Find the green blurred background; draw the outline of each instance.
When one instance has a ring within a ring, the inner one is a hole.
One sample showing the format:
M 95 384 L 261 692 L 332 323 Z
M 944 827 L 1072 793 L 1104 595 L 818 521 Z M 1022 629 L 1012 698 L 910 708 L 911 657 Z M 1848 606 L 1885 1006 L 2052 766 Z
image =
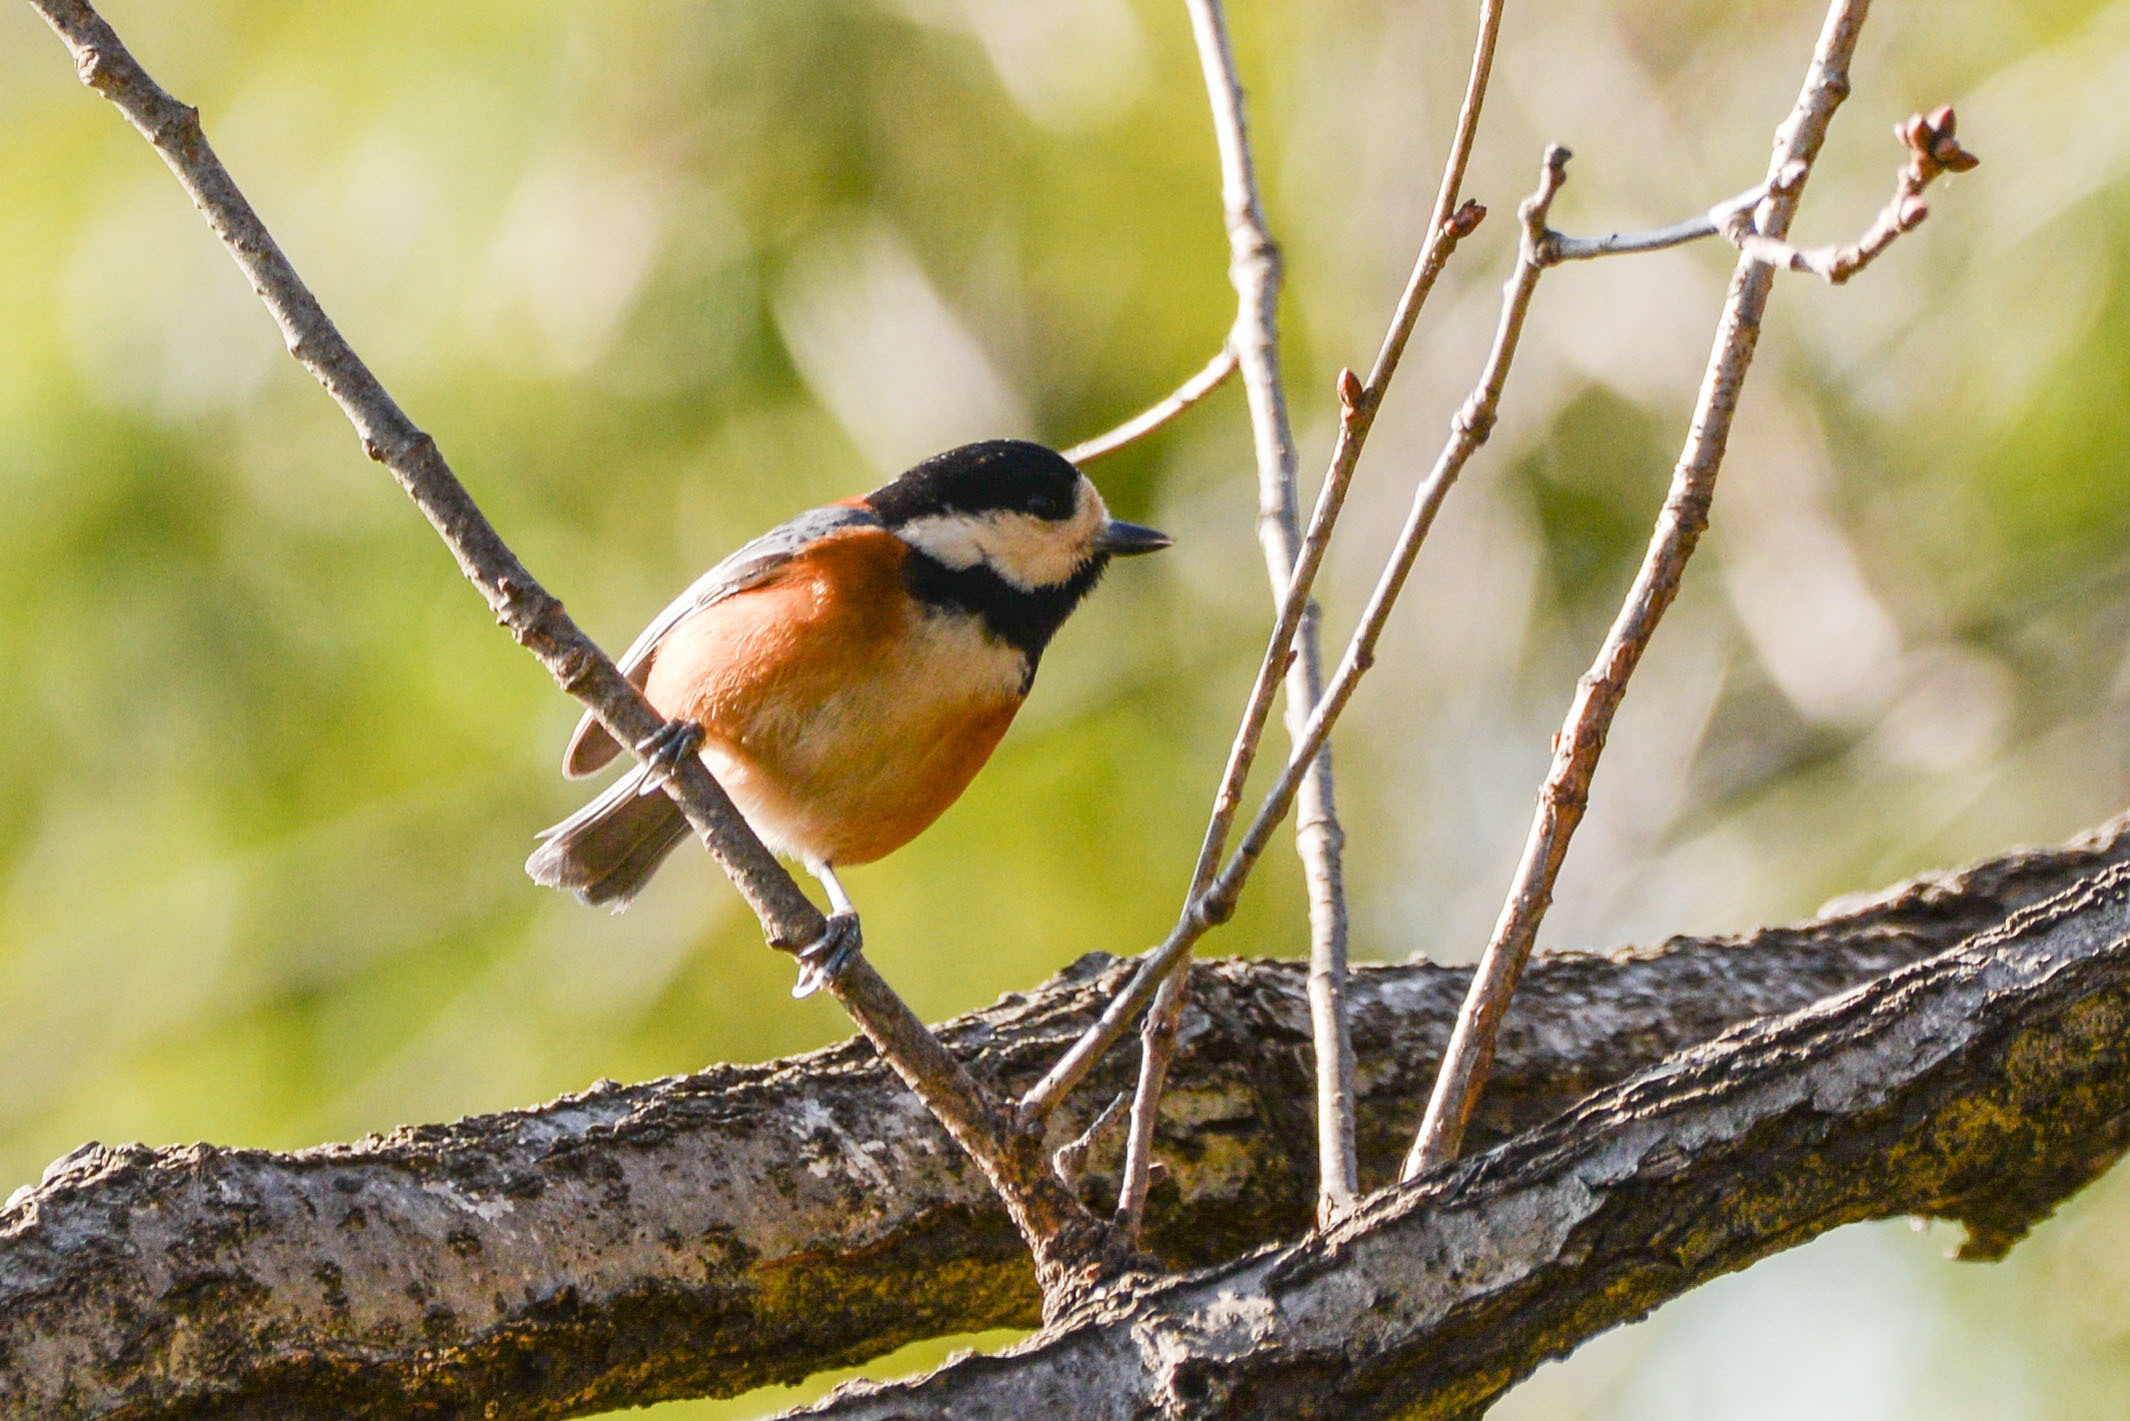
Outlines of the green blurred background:
M 529 836 L 578 800 L 554 768 L 575 709 L 493 625 L 431 534 L 311 383 L 158 161 L 98 99 L 26 5 L 0 4 L 0 885 L 0 1195 L 85 1138 L 295 1146 L 837 1040 L 847 1027 L 830 1003 L 788 1001 L 789 969 L 701 856 L 681 856 L 627 916 L 592 913 L 523 879 Z M 1070 443 L 1156 399 L 1213 353 L 1232 314 L 1212 140 L 1182 7 L 1148 0 L 541 4 L 124 2 L 108 14 L 153 73 L 186 100 L 327 307 L 547 585 L 614 647 L 699 570 L 754 532 L 964 438 L 1011 433 Z M 1890 188 L 1894 119 L 1949 98 L 1984 168 L 1933 193 L 1934 219 L 1845 290 L 1790 278 L 1779 289 L 1703 553 L 1629 700 L 1544 938 L 1598 947 L 1805 915 L 1829 895 L 2085 827 L 2130 803 L 2130 486 L 2121 475 L 2129 426 L 2130 4 L 1963 2 L 1880 9 L 1798 232 L 1807 241 L 1853 236 Z M 1497 435 L 1452 498 L 1339 745 L 1359 956 L 1469 958 L 1492 922 L 1563 705 L 1632 570 L 1681 436 L 1730 263 L 1711 247 L 1558 271 L 1543 284 Z M 1176 533 L 1176 551 L 1119 570 L 1052 649 L 1030 708 L 967 799 L 910 849 L 851 876 L 876 961 L 929 1018 L 979 1006 L 1092 948 L 1135 951 L 1171 916 L 1266 618 L 1245 413 L 1235 389 L 1095 472 L 1116 508 Z M 1997 1267 L 1953 1267 L 1943 1232 L 1853 1228 L 1710 1288 L 1540 1374 L 1496 1413 L 1512 1417 L 2116 1417 L 2130 1411 L 2130 1178 L 2118 1170 Z M 1537 0 L 1513 7 L 1469 191 L 1497 213 L 1457 258 L 1378 427 L 1324 591 L 1342 635 L 1491 332 L 1520 197 L 1548 140 L 1579 151 L 1555 221 L 1577 232 L 1670 221 L 1757 180 L 1821 19 L 1816 4 Z M 1272 223 L 1291 260 L 1285 343 L 1306 476 L 1323 467 L 1339 365 L 1366 366 L 1420 236 L 1470 45 L 1466 3 L 1241 3 L 1234 15 Z M 1217 951 L 1302 951 L 1298 874 L 1272 858 Z M 753 1414 L 808 1392 L 672 1406 L 672 1419 Z

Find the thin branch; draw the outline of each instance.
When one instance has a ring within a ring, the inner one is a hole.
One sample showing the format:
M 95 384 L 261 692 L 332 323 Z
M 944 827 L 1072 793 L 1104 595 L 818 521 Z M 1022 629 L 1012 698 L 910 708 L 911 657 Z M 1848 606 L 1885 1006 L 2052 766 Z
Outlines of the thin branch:
M 1357 459 L 1419 315 L 1455 247 L 1485 217 L 1485 207 L 1460 198 L 1489 82 L 1506 0 L 1481 0 L 1473 53 L 1467 83 L 1431 217 L 1427 237 L 1396 308 L 1393 321 L 1358 398 L 1352 402 L 1356 412 L 1351 433 L 1342 428 L 1332 462 Z
M 201 131 L 197 110 L 176 100 L 147 75 L 109 26 L 84 0 L 29 0 L 71 51 L 81 80 L 113 103 L 165 161 L 272 314 L 293 357 L 323 386 L 353 424 L 367 456 L 384 464 L 446 542 L 463 573 L 483 595 L 503 626 L 544 664 L 559 685 L 586 705 L 622 746 L 641 746 L 663 728 L 663 720 L 531 575 L 485 519 L 427 434 L 415 426 L 349 346 L 296 273 Z M 707 771 L 691 759 L 673 781 L 672 796 L 756 913 L 771 944 L 792 949 L 818 937 L 826 922 L 787 873 L 761 845 Z
M 1161 1097 L 1174 1056 L 1182 1012 L 1190 994 L 1186 957 L 1163 980 L 1141 1029 L 1141 1056 L 1128 1120 L 1124 1174 L 1114 1220 L 1134 1240 L 1139 1236 L 1147 1196 L 1154 1183 L 1153 1141 Z M 1319 1165 L 1319 1213 L 1341 1182 L 1325 1176 Z M 1349 1187 L 1339 1196 L 1342 1204 L 1354 1191 Z M 1343 1054 L 1350 1070 L 1350 1045 Z
M 29 0 L 72 52 L 82 81 L 111 101 L 163 157 L 276 319 L 291 353 L 324 387 L 353 423 L 367 454 L 385 465 L 429 520 L 504 625 L 624 746 L 646 747 L 664 726 L 656 711 L 521 564 L 454 475 L 431 437 L 415 426 L 338 332 L 206 141 L 197 112 L 157 86 L 85 0 Z M 976 1081 L 944 1051 L 875 971 L 861 963 L 832 985 L 833 995 L 990 1178 L 1025 1231 L 1046 1296 L 1060 1307 L 1129 1261 L 1111 1231 L 1088 1213 L 1048 1169 L 1039 1142 L 1011 1131 Z M 826 921 L 746 823 L 697 756 L 687 756 L 665 787 L 758 916 L 771 944 L 791 949 L 819 939 Z
M 554 1416 L 687 1396 L 725 1396 L 876 1356 L 919 1338 L 1037 1323 L 1041 1312 L 1018 1236 L 988 1186 L 866 1044 L 854 1041 L 801 1057 L 625 1086 L 606 1083 L 542 1106 L 286 1153 L 198 1146 L 79 1149 L 0 1206 L 0 1415 L 56 1420 L 122 1413 L 137 1420 L 237 1413 L 253 1416 L 508 1414 Z M 1471 1138 L 1488 1145 L 1545 1123 L 1585 1095 L 1758 1016 L 1791 1012 L 1952 947 L 2130 857 L 2129 815 L 2058 848 L 2021 851 L 1844 901 L 1837 913 L 1736 938 L 1684 939 L 1610 954 L 1540 953 L 1532 962 Z M 1195 1108 L 1166 1122 L 1176 1180 L 1148 1212 L 1148 1243 L 1176 1267 L 1209 1267 L 1309 1230 L 1314 1201 L 1310 1026 L 1304 963 L 1263 959 L 1193 964 L 1197 1029 L 1178 1052 L 1174 1086 Z M 1360 1138 L 1364 1183 L 1393 1177 L 1472 972 L 1469 965 L 1360 966 L 1353 976 L 1354 1036 L 1364 1059 Z M 983 1080 L 1029 1081 L 1120 985 L 1132 964 L 1092 954 L 1050 981 L 940 1027 L 941 1040 Z M 1056 1123 L 1080 1131 L 1097 1101 L 1130 1092 L 1132 1064 L 1109 1059 Z M 1114 1157 L 1098 1150 L 1086 1187 L 1113 1189 Z
M 1720 234 L 1738 213 L 1750 213 L 1768 195 L 1769 185 L 1762 182 L 1694 217 L 1666 227 L 1636 232 L 1614 233 L 1592 239 L 1548 231 L 1540 256 L 1545 265 L 1662 250 Z
M 1504 0 L 1482 0 L 1471 69 L 1429 230 L 1366 382 L 1343 370 L 1338 384 L 1343 416 L 1313 518 L 1228 761 L 1185 910 L 1164 942 L 1148 953 L 1130 987 L 1022 1101 L 1019 1115 L 1024 1124 L 1044 1118 L 1119 1038 L 1157 990 L 1165 972 L 1184 957 L 1196 941 L 1231 912 L 1240 881 L 1223 904 L 1209 902 L 1203 889 L 1222 853 L 1240 801 L 1241 788 L 1267 720 L 1275 684 L 1283 670 L 1328 537 L 1380 407 L 1426 299 L 1459 244 L 1476 229 L 1487 213 L 1482 204 L 1458 199 L 1487 89 Z
M 1467 1120 L 1485 1080 L 1496 1031 L 1530 951 L 1573 832 L 1587 807 L 1589 785 L 1617 707 L 1658 622 L 1678 591 L 1683 570 L 1704 527 L 1742 384 L 1752 361 L 1774 275 L 1773 269 L 1748 254 L 1735 269 L 1687 440 L 1638 575 L 1590 670 L 1581 679 L 1554 752 L 1519 869 L 1482 960 L 1402 1177 L 1408 1179 L 1456 1155 Z M 1849 91 L 1848 67 L 1870 0 L 1833 0 L 1796 106 L 1777 134 L 1758 230 L 1778 240 L 1787 232 L 1803 185 L 1836 108 Z
M 1237 360 L 1232 345 L 1224 345 L 1207 365 L 1160 402 L 1105 433 L 1061 451 L 1064 458 L 1075 464 L 1083 464 L 1115 452 L 1162 427 L 1217 389 L 1237 369 Z
M 1241 791 L 1291 653 L 1291 643 L 1353 471 L 1353 461 L 1335 468 L 1321 489 L 1296 568 L 1256 676 L 1244 719 L 1232 744 L 1193 878 L 1194 886 L 1209 879 L 1217 866 L 1241 798 Z M 1212 916 L 1203 890 L 1190 895 L 1185 910 L 1162 943 L 1144 955 L 1130 983 L 1019 1103 L 1018 1120 L 1021 1130 L 1035 1132 L 1123 1034 L 1156 992 L 1167 971 L 1186 956 L 1193 945 L 1227 916 Z
M 1080 1134 L 1055 1151 L 1052 1158 L 1052 1165 L 1059 1177 L 1070 1187 L 1077 1187 L 1087 1172 L 1090 1160 L 1107 1142 L 1127 1119 L 1126 1108 L 1132 1099 L 1129 1092 L 1119 1092 Z
M 1564 175 L 1567 151 L 1549 148 L 1538 192 L 1520 211 L 1524 224 L 1518 268 L 1505 285 L 1503 315 L 1477 386 L 1452 421 L 1450 434 L 1430 471 L 1417 488 L 1405 524 L 1325 694 L 1312 711 L 1306 730 L 1228 861 L 1163 942 L 1143 958 L 1141 968 L 1094 1025 L 1022 1101 L 1024 1119 L 1054 1107 L 1156 994 L 1164 976 L 1206 931 L 1231 916 L 1244 885 L 1291 805 L 1310 758 L 1327 738 L 1374 659 L 1374 649 L 1444 498 L 1471 458 L 1489 437 L 1541 265 L 1531 250 L 1545 230 L 1546 208 Z M 1345 416 L 1340 445 L 1358 451 L 1371 417 L 1349 374 L 1341 380 Z M 1471 231 L 1484 212 L 1474 204 L 1466 204 L 1444 229 L 1455 239 Z M 1333 465 L 1350 475 L 1352 459 Z
M 1222 193 L 1237 314 L 1228 346 L 1237 354 L 1248 397 L 1260 488 L 1258 530 L 1276 607 L 1284 603 L 1301 555 L 1295 449 L 1279 362 L 1277 311 L 1282 272 L 1278 249 L 1270 234 L 1255 173 L 1240 82 L 1220 0 L 1186 0 L 1212 114 L 1222 173 Z M 1321 1214 L 1328 1219 L 1350 1201 L 1357 1189 L 1352 1138 L 1352 1054 L 1344 1002 L 1348 925 L 1342 870 L 1343 835 L 1337 819 L 1332 759 L 1328 748 L 1313 761 L 1302 788 L 1296 830 L 1309 902 L 1312 995 L 1318 1016 Z M 1142 1030 L 1141 1072 L 1133 1103 L 1118 1221 L 1128 1236 L 1136 1233 L 1153 1172 L 1152 1144 L 1162 1088 L 1188 986 L 1188 975 L 1175 972 L 1165 984 Z M 1294 737 L 1322 689 L 1317 607 L 1304 598 L 1285 675 L 1288 729 Z M 1206 868 L 1202 852 L 1185 903 L 1203 890 Z
M 1476 386 L 1451 421 L 1451 431 L 1431 470 L 1416 491 L 1404 526 L 1324 697 L 1313 709 L 1305 733 L 1226 866 L 1204 894 L 1205 913 L 1220 921 L 1230 913 L 1248 875 L 1291 803 L 1307 757 L 1325 741 L 1365 672 L 1374 664 L 1374 649 L 1442 502 L 1464 468 L 1490 436 L 1538 278 L 1546 268 L 1538 255 L 1550 204 L 1564 180 L 1569 150 L 1557 146 L 1547 149 L 1537 189 L 1518 208 L 1522 229 L 1517 267 L 1504 285 L 1502 312 L 1494 340 Z
M 1981 161 L 1957 143 L 1955 111 L 1947 104 L 1927 115 L 1915 114 L 1895 126 L 1895 135 L 1908 150 L 1908 159 L 1897 176 L 1894 194 L 1865 233 L 1855 243 L 1806 249 L 1794 247 L 1780 238 L 1755 231 L 1747 214 L 1734 213 L 1720 225 L 1724 235 L 1746 255 L 1772 265 L 1819 276 L 1830 284 L 1841 285 L 1877 258 L 1901 236 L 1919 226 L 1929 215 L 1921 194 L 1939 175 L 1969 171 Z

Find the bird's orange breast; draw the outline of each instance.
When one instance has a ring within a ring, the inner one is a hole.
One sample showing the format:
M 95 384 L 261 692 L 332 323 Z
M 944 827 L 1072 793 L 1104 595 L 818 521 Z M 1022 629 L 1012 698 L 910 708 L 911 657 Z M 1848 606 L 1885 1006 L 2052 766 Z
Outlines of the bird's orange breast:
M 962 793 L 1004 734 L 1020 704 L 1028 665 L 1020 653 L 987 634 L 974 616 L 929 610 L 909 596 L 901 579 L 906 546 L 884 529 L 858 528 L 836 533 L 793 558 L 763 583 L 708 607 L 677 625 L 658 647 L 644 688 L 660 713 L 701 723 L 706 733 L 704 757 L 743 813 L 771 848 L 815 863 L 860 864 L 888 854 L 930 825 Z

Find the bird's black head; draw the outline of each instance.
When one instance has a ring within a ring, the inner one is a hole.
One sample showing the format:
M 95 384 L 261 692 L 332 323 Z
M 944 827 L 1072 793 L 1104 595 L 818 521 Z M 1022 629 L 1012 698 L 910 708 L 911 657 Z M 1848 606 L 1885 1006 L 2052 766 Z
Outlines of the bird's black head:
M 948 515 L 1024 514 L 1041 521 L 1059 523 L 1069 520 L 1076 511 L 1078 488 L 1085 481 L 1077 468 L 1052 450 L 1025 440 L 991 440 L 954 448 L 918 464 L 891 483 L 868 496 L 866 501 L 890 527 L 921 518 Z
M 1077 468 L 1054 451 L 1027 441 L 997 440 L 962 446 L 923 462 L 863 500 L 912 549 L 908 575 L 913 593 L 928 604 L 980 614 L 992 632 L 1025 652 L 1031 672 L 1050 636 L 1099 579 L 1110 558 L 1165 548 L 1171 540 L 1154 530 L 1111 519 L 1099 494 Z

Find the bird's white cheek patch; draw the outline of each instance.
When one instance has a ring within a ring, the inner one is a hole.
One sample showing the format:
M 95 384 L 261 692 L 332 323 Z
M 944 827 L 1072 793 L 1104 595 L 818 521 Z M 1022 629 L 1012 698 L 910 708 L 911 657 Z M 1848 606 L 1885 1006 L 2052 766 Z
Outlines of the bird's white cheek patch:
M 1083 479 L 1078 487 L 1073 517 L 1062 521 L 1049 521 L 1018 512 L 950 513 L 911 520 L 894 530 L 904 541 L 951 568 L 964 569 L 984 563 L 1011 585 L 1027 590 L 1060 585 L 1074 576 L 1093 554 L 1095 538 L 1108 519 L 1106 508 L 1091 484 Z

